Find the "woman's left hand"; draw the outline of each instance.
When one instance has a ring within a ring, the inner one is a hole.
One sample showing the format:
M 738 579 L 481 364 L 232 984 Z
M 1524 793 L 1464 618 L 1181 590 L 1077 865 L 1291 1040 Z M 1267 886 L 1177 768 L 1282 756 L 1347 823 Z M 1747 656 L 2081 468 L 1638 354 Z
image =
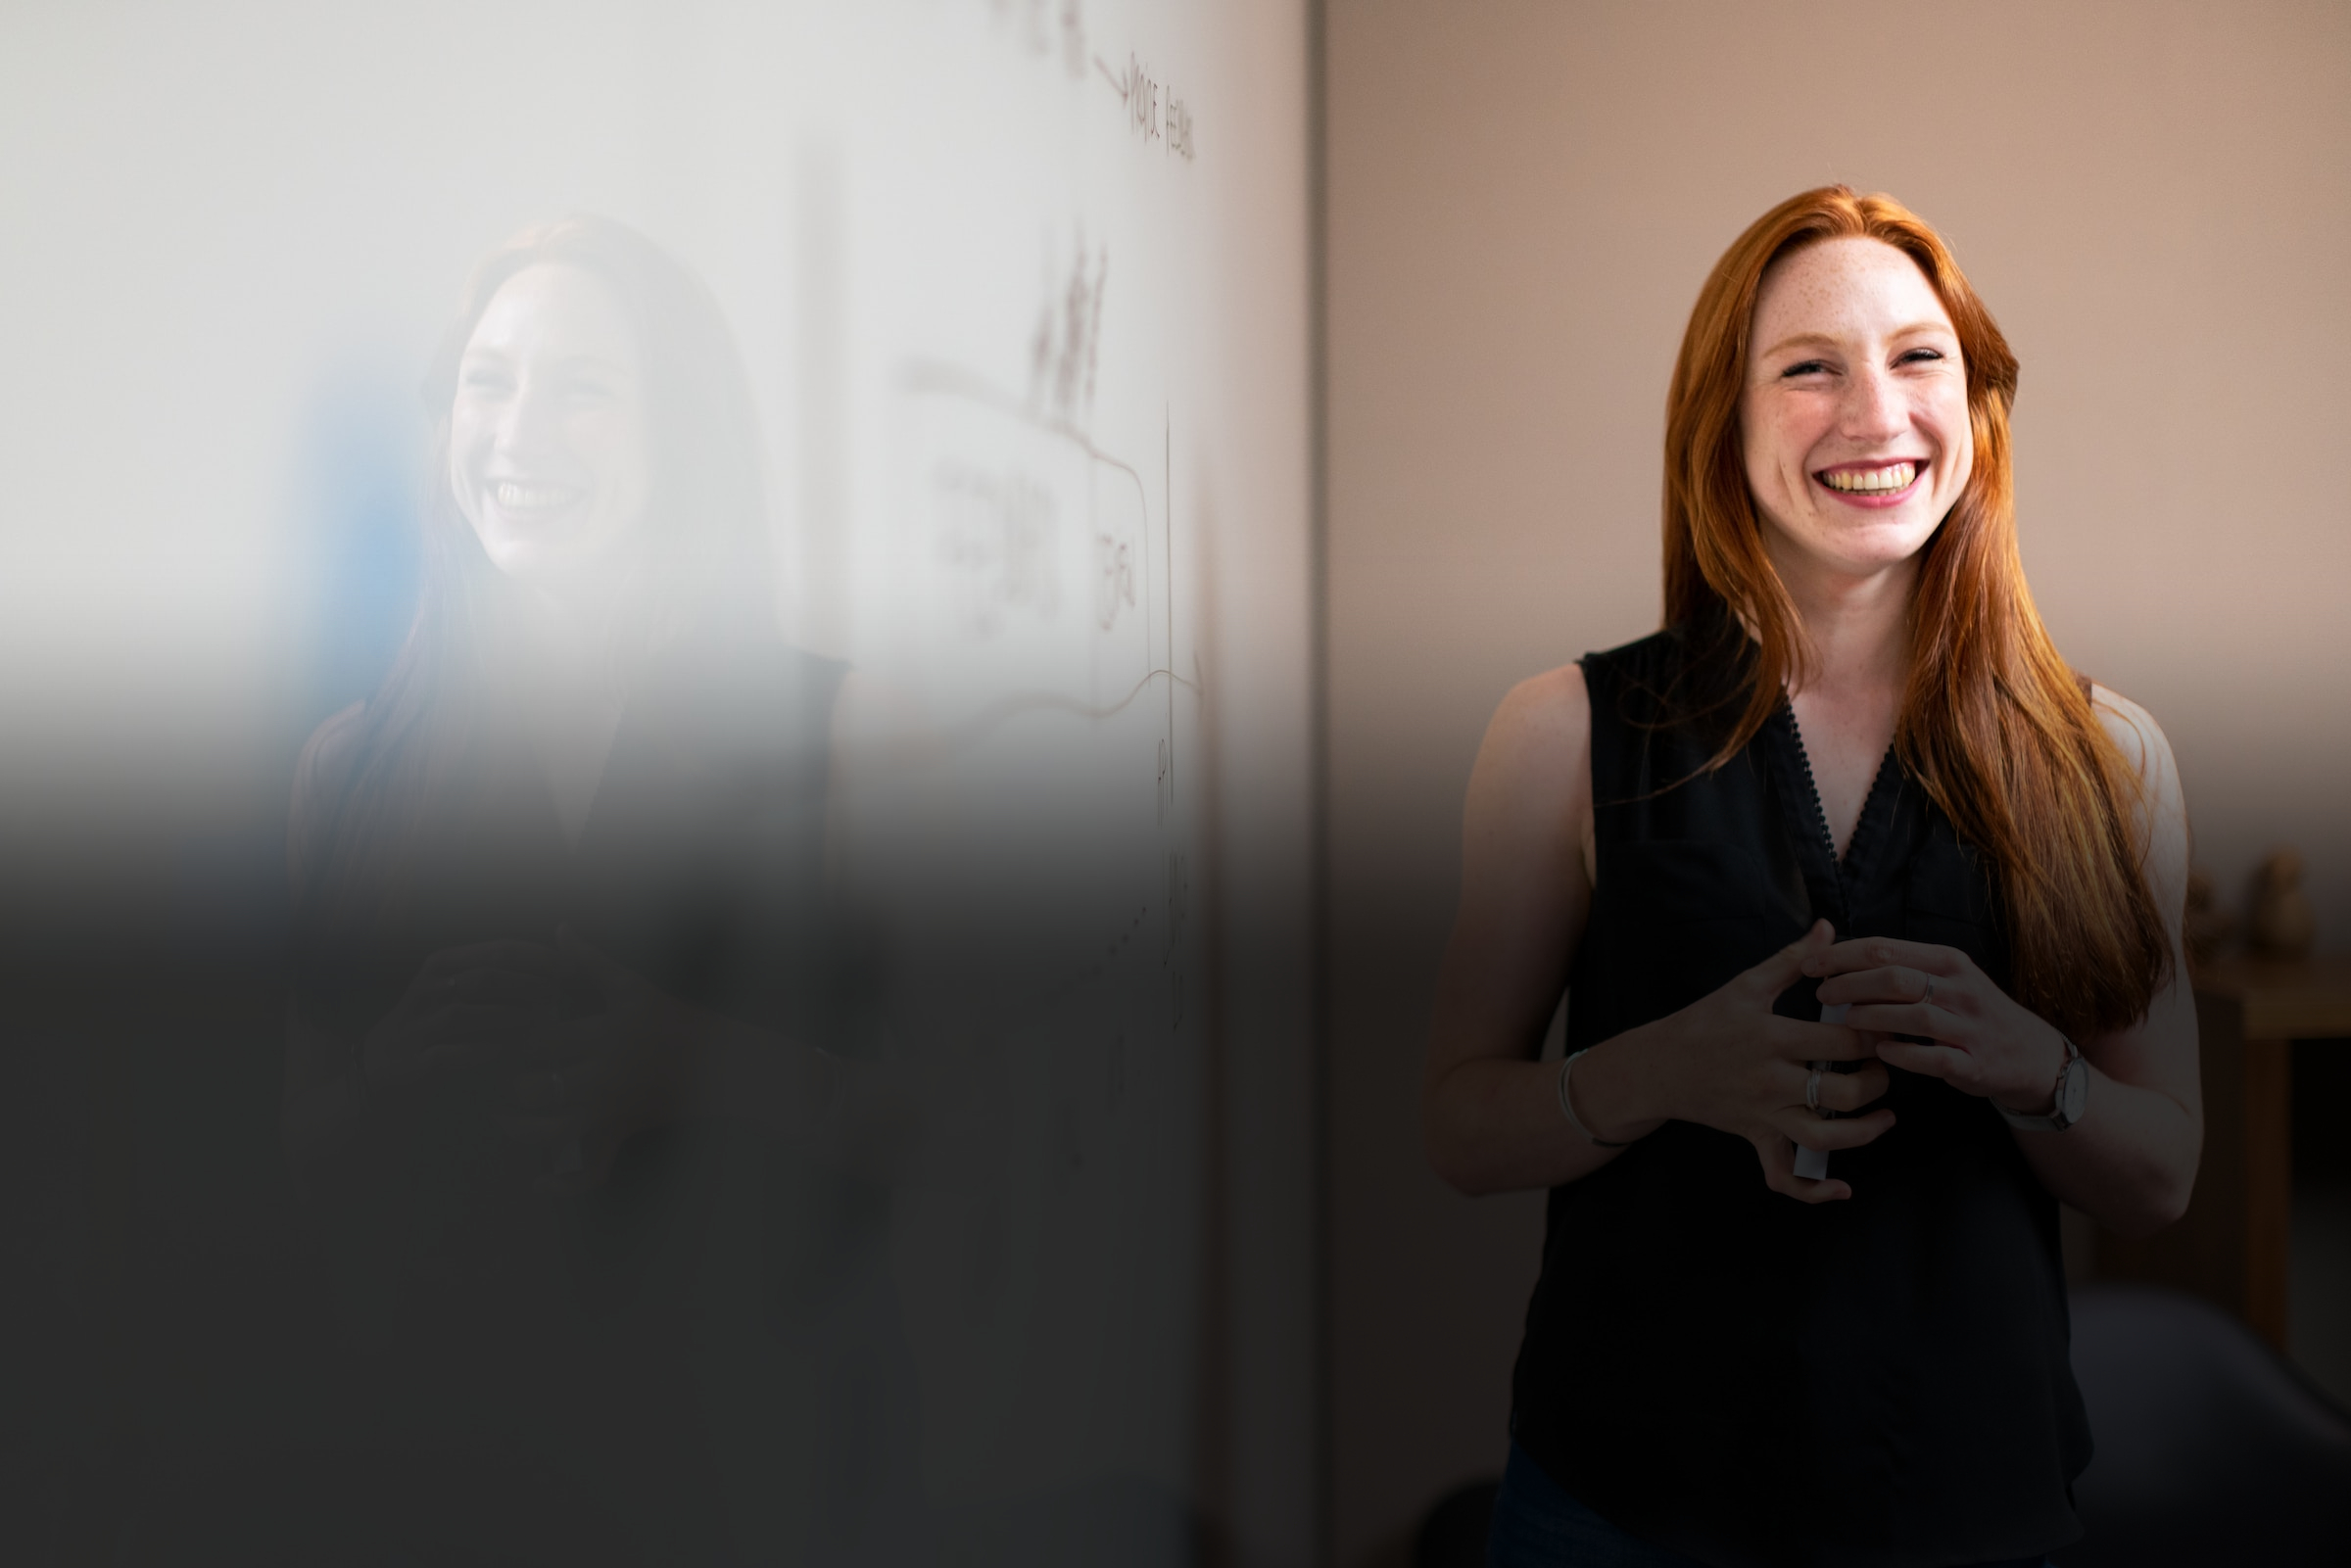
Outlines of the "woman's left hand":
M 1945 946 L 1873 937 L 1838 942 L 1805 964 L 1805 972 L 1823 978 L 1818 994 L 1822 1005 L 1850 1004 L 1847 1025 L 1882 1036 L 1876 1054 L 1891 1066 L 1941 1078 L 1962 1091 L 2026 1116 L 2049 1112 L 2067 1052 L 2060 1031 L 2000 990 L 1963 951 Z M 1932 1044 L 1893 1039 L 1893 1035 L 1920 1036 Z
M 637 1133 L 678 1118 L 691 1100 L 693 1075 L 700 1044 L 713 1021 L 567 931 L 557 942 L 575 982 L 596 996 L 600 1010 L 543 1029 L 529 1049 L 526 1069 L 514 1080 L 516 1137 L 535 1148 L 540 1185 L 554 1192 L 581 1192 L 601 1185 L 618 1151 Z

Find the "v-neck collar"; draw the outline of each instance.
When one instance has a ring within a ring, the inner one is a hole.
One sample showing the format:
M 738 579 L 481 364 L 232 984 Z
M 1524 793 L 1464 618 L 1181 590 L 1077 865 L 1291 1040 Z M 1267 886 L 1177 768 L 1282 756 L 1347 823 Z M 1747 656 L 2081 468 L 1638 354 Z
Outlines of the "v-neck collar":
M 1901 779 L 1895 748 L 1890 745 L 1877 770 L 1843 858 L 1838 856 L 1805 746 L 1791 704 L 1784 695 L 1767 728 L 1776 730 L 1780 743 L 1774 747 L 1786 824 L 1808 881 L 1815 883 L 1813 905 L 1835 910 L 1831 918 L 1842 931 L 1848 923 L 1852 893 L 1865 879 L 1884 841 Z
M 597 820 L 599 800 L 606 793 L 605 786 L 627 724 L 629 702 L 625 699 L 611 713 L 610 725 L 596 760 L 594 772 L 588 779 L 576 828 L 565 820 L 563 801 L 554 772 L 543 750 L 538 758 L 551 810 L 568 853 L 575 856 L 592 824 Z

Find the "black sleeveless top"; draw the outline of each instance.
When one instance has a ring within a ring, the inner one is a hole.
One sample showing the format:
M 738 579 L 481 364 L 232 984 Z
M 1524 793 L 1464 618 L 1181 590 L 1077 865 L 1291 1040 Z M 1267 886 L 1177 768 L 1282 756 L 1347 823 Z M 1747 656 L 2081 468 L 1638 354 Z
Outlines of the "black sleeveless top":
M 536 1190 L 502 1123 L 515 1062 L 488 1054 L 398 1124 L 372 1128 L 373 1159 L 313 1200 L 350 1360 L 325 1440 L 499 1476 L 518 1467 L 588 1495 L 650 1561 L 852 1563 L 889 1556 L 893 1525 L 880 1499 L 914 1482 L 913 1386 L 888 1254 L 889 1194 L 875 1179 L 823 1164 L 780 1138 L 739 1123 L 673 1124 L 633 1138 L 595 1190 L 555 1199 Z M 425 826 L 389 912 L 360 927 L 302 923 L 295 984 L 306 1017 L 354 1040 L 396 1003 L 429 953 L 500 938 L 552 942 L 563 925 L 673 997 L 841 1056 L 876 1055 L 871 951 L 829 894 L 822 852 L 832 712 L 845 667 L 785 645 L 685 641 L 657 654 L 628 702 L 577 843 L 567 843 L 536 766 L 495 766 Z
M 1870 1145 L 1831 1157 L 1850 1200 L 1808 1207 L 1768 1190 L 1746 1139 L 1672 1120 L 1595 1172 L 1551 1193 L 1543 1263 L 1513 1379 L 1512 1436 L 1556 1481 L 1619 1527 L 1711 1564 L 1949 1565 L 2039 1554 L 2080 1537 L 2069 1491 L 2091 1451 L 2087 1419 L 2072 1374 L 2057 1212 L 1993 1106 L 1927 1076 L 1890 1069 L 1896 1126 Z M 1744 643 L 1680 627 L 1581 662 L 1589 693 L 1597 865 L 1591 919 L 1570 975 L 1567 1049 L 1588 1047 L 1694 1002 L 1828 918 L 1840 937 L 1883 935 L 1957 947 L 2005 987 L 2009 953 L 1989 870 L 1890 753 L 1839 865 L 1794 722 L 1786 704 L 1726 766 L 1703 771 L 1744 702 Z M 1775 1012 L 1816 1020 L 1816 980 L 1784 992 Z

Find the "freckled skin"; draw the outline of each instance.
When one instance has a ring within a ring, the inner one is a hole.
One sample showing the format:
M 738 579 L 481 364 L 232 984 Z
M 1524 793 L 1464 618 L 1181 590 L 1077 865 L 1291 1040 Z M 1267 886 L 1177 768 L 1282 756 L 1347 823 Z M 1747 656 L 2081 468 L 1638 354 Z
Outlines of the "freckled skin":
M 1747 474 L 1768 527 L 1767 546 L 1785 578 L 1867 578 L 1915 571 L 1915 555 L 1963 491 L 1972 469 L 1972 440 L 1960 345 L 1940 300 L 1919 267 L 1901 252 L 1876 239 L 1854 238 L 1819 242 L 1774 264 L 1758 292 L 1741 417 Z M 1919 460 L 1923 471 L 1908 495 L 1893 506 L 1861 507 L 1841 499 L 1815 476 L 1833 466 Z

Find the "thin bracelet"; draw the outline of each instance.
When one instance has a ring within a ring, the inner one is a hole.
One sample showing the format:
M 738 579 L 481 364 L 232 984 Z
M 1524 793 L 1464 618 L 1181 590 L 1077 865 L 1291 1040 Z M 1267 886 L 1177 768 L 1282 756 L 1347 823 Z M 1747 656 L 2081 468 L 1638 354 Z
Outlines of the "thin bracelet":
M 1575 1061 L 1591 1048 L 1587 1047 L 1567 1055 L 1561 1065 L 1557 1087 L 1559 1106 L 1569 1124 L 1594 1144 L 1603 1148 L 1619 1149 L 1632 1146 L 1630 1142 L 1616 1142 L 1600 1138 L 1583 1123 L 1573 1109 L 1569 1095 L 1569 1074 Z

